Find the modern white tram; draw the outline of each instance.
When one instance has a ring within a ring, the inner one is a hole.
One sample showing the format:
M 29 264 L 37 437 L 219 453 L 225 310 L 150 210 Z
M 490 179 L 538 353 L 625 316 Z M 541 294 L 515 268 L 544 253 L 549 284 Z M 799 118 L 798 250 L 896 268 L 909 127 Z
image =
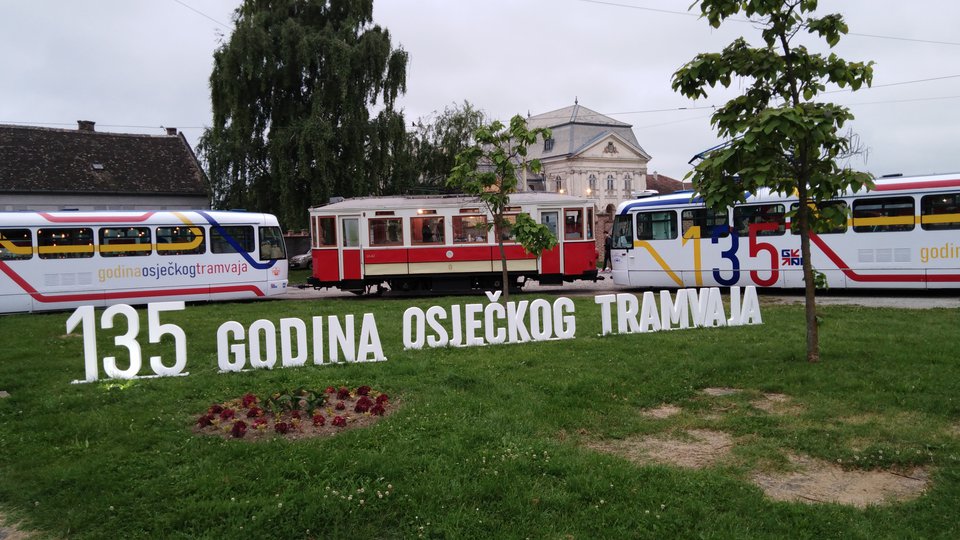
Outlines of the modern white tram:
M 282 294 L 287 290 L 288 271 L 284 242 L 277 219 L 269 214 L 220 211 L 164 211 L 133 212 L 0 212 L 0 313 L 69 309 L 82 305 L 102 306 L 120 303 L 135 304 L 158 300 L 219 300 L 253 298 Z
M 689 191 L 620 203 L 613 223 L 613 277 L 615 284 L 633 287 L 685 287 L 751 285 L 762 287 L 803 288 L 799 233 L 795 233 L 785 213 L 797 207 L 797 198 L 765 191 L 749 196 L 746 202 L 719 214 L 711 210 Z M 847 222 L 833 230 L 811 234 L 812 267 L 824 275 L 830 288 L 960 288 L 960 174 L 876 179 L 874 189 L 847 193 L 825 204 L 842 206 L 848 216 Z

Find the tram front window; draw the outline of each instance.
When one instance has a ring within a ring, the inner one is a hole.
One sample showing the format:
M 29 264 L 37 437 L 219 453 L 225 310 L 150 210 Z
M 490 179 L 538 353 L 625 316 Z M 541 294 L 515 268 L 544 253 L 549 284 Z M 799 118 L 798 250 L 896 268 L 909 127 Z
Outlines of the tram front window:
M 612 249 L 628 249 L 633 247 L 633 229 L 632 225 L 633 215 L 617 215 L 614 220 L 611 233 L 613 239 L 612 244 Z

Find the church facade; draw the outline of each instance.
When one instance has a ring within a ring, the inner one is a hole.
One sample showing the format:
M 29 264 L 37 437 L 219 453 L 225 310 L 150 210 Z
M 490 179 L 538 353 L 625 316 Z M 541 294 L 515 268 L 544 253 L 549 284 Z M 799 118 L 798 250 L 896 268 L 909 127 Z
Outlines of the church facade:
M 612 214 L 617 204 L 647 190 L 647 164 L 652 158 L 639 144 L 630 124 L 619 121 L 582 106 L 575 102 L 574 106 L 527 117 L 527 128 L 549 128 L 552 133 L 550 138 L 539 141 L 528 149 L 528 159 L 540 159 L 543 170 L 537 175 L 528 175 L 523 189 L 535 191 L 550 191 L 586 197 L 594 200 L 597 210 L 602 214 Z

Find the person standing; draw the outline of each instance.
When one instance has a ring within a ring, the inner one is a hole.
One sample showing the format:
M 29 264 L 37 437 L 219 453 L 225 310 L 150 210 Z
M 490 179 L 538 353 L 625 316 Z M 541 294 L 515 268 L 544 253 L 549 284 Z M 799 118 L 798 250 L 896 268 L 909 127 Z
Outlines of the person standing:
M 606 272 L 612 270 L 611 252 L 612 246 L 612 237 L 611 232 L 608 228 L 604 244 L 604 254 L 603 271 Z

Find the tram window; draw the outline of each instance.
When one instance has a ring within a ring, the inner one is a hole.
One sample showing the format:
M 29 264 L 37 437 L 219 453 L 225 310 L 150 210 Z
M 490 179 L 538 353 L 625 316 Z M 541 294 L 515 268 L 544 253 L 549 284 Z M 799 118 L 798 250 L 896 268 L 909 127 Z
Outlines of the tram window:
M 733 220 L 737 231 L 739 235 L 745 237 L 749 235 L 749 224 L 761 224 L 772 223 L 777 225 L 777 228 L 772 230 L 763 230 L 757 231 L 757 236 L 777 236 L 785 234 L 785 222 L 784 205 L 780 204 L 765 204 L 763 205 L 739 206 L 734 208 L 733 215 Z
M 331 247 L 336 245 L 336 219 L 333 217 L 314 217 L 313 222 L 313 239 L 314 247 Z
M 441 216 L 431 216 L 427 217 L 417 217 L 411 218 L 411 244 L 443 244 L 445 239 L 444 230 L 444 218 Z
M 564 226 L 564 236 L 565 240 L 579 240 L 583 238 L 583 209 L 566 209 L 564 212 L 565 219 Z
M 104 227 L 99 230 L 99 252 L 102 257 L 133 256 L 149 256 L 151 252 L 151 236 L 149 228 L 145 227 Z
M 453 230 L 453 243 L 487 243 L 487 221 L 485 216 L 474 216 L 453 216 L 452 220 Z
M 221 227 L 212 227 L 210 233 L 210 248 L 212 253 L 224 254 L 225 253 L 235 253 L 241 250 L 248 253 L 254 251 L 255 245 L 253 226 L 223 226 Z M 264 244 L 264 238 L 261 238 L 261 259 L 265 259 L 282 258 L 283 257 L 264 257 L 265 250 L 274 248 L 274 244 Z
M 38 252 L 40 259 L 53 259 L 86 258 L 93 257 L 94 251 L 93 232 L 91 228 L 55 228 L 53 229 L 38 229 L 37 234 Z
M 921 202 L 921 227 L 925 230 L 943 230 L 960 229 L 960 193 L 930 195 L 922 197 Z
M 555 239 L 558 238 L 557 221 L 557 215 L 558 215 L 556 211 L 546 211 L 541 213 L 541 223 L 548 229 Z
M 163 227 L 157 227 L 155 231 L 157 244 L 156 247 L 158 255 L 177 255 L 202 254 L 206 252 L 206 248 L 204 238 L 204 229 L 200 227 L 183 225 L 185 226 Z
M 633 229 L 632 225 L 633 215 L 619 215 L 615 216 L 611 231 L 613 249 L 628 249 L 633 247 Z
M 637 232 L 636 236 L 637 240 L 667 240 L 677 238 L 677 227 L 675 215 L 674 211 L 662 211 L 660 212 L 644 212 L 636 214 Z
M 0 229 L 0 260 L 24 260 L 32 258 L 33 252 L 31 233 L 30 229 Z
M 887 198 L 867 198 L 853 201 L 853 228 L 855 232 L 896 232 L 913 230 L 915 221 L 914 202 L 913 197 L 891 197 Z
M 587 239 L 594 239 L 594 209 L 591 207 L 587 209 L 587 218 L 586 225 Z
M 369 220 L 369 237 L 371 246 L 403 245 L 403 225 L 402 218 L 396 217 L 394 218 L 377 218 Z
M 700 238 L 713 238 L 715 231 L 717 237 L 725 237 L 729 235 L 729 226 L 726 212 L 717 212 L 709 208 L 700 208 L 696 209 L 683 210 L 681 214 L 682 235 L 685 237 L 688 230 L 692 227 L 696 226 L 700 228 Z
M 343 247 L 360 247 L 359 219 L 354 217 L 355 218 L 344 218 L 342 222 L 343 232 Z
M 260 260 L 277 260 L 286 258 L 285 248 L 285 244 L 280 227 L 259 227 L 260 241 Z M 229 233 L 231 228 L 227 228 Z
M 500 238 L 505 242 L 516 242 L 516 235 L 514 231 L 514 225 L 516 224 L 517 216 L 515 213 L 502 216 L 506 225 L 502 228 L 497 226 L 498 236 Z
M 826 223 L 813 229 L 815 233 L 820 235 L 827 234 L 842 234 L 846 232 L 848 228 L 847 219 L 849 212 L 846 201 L 824 201 L 816 205 L 817 212 L 822 212 L 826 209 L 830 209 L 830 212 L 836 212 L 838 221 L 831 223 Z M 793 215 L 791 222 L 791 234 L 799 234 L 798 226 L 799 222 L 796 212 L 799 206 L 799 203 L 793 203 L 790 208 Z

